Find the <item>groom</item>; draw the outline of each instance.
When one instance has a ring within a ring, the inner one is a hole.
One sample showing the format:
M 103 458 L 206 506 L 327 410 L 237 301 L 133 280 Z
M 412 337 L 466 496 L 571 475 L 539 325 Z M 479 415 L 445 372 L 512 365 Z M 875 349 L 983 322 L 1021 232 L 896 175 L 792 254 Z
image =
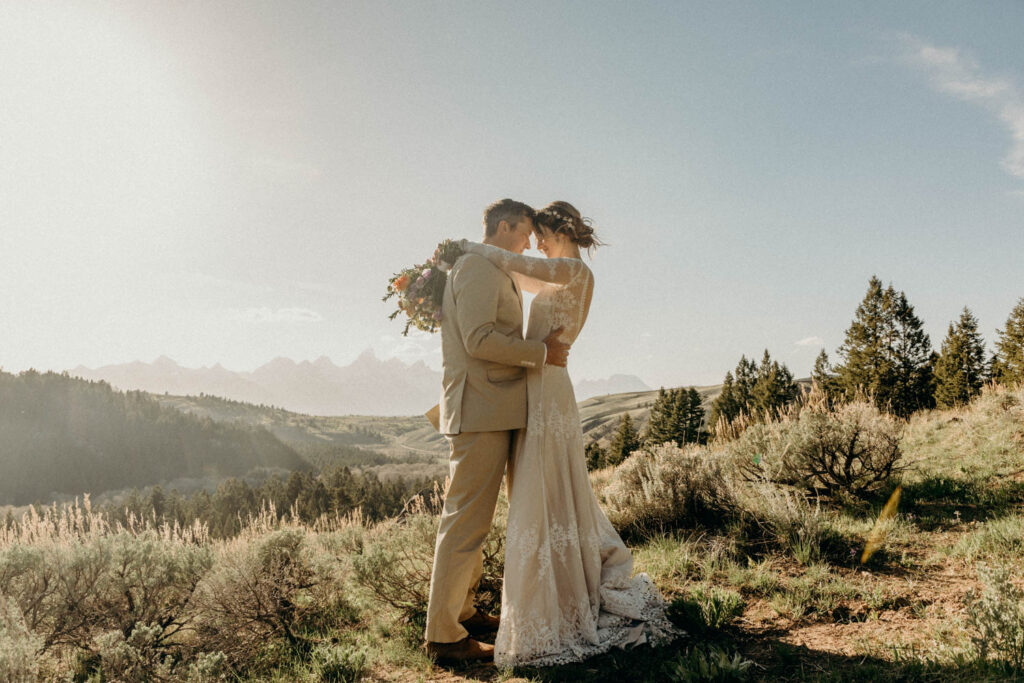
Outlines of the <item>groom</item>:
M 558 328 L 543 341 L 523 339 L 522 296 L 511 277 L 483 256 L 467 253 L 453 265 L 444 291 L 442 324 L 443 392 L 440 407 L 440 429 L 450 443 L 450 479 L 436 541 L 425 634 L 427 652 L 440 660 L 492 659 L 494 647 L 472 638 L 497 631 L 499 618 L 477 611 L 474 605 L 475 592 L 482 573 L 482 545 L 489 530 L 515 430 L 525 428 L 527 416 L 526 369 L 548 364 L 565 367 L 569 346 L 557 341 Z M 525 204 L 505 198 L 487 207 L 484 214 L 484 243 L 520 254 L 529 247 L 535 211 Z

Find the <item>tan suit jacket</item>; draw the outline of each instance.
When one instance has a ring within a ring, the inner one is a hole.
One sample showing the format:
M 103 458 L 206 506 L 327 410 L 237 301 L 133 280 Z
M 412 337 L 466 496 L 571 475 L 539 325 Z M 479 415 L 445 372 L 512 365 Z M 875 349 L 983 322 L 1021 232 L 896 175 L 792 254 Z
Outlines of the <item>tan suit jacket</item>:
M 511 277 L 484 257 L 476 254 L 466 254 L 455 263 L 448 277 L 444 294 L 441 325 L 443 365 L 443 385 L 440 406 L 440 432 L 450 435 L 466 432 L 485 432 L 525 428 L 527 415 L 526 368 L 541 367 L 546 359 L 546 347 L 542 341 L 523 339 L 522 298 Z

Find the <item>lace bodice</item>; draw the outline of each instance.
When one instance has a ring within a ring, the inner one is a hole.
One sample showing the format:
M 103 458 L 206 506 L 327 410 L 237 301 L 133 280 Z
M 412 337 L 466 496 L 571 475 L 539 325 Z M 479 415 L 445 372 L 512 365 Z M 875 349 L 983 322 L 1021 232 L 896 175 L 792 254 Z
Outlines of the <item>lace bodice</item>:
M 464 240 L 462 244 L 467 252 L 482 255 L 513 277 L 520 289 L 536 294 L 531 307 L 526 339 L 544 339 L 552 330 L 562 327 L 563 331 L 559 337 L 563 342 L 572 344 L 581 332 L 586 321 L 593 293 L 594 281 L 592 272 L 581 260 L 573 258 L 541 258 L 522 255 L 489 245 Z

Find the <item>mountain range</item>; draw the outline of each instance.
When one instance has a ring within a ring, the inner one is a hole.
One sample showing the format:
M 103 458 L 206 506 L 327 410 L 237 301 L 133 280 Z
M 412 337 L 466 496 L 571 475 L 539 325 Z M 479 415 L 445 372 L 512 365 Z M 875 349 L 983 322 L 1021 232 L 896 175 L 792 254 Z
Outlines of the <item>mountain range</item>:
M 191 395 L 206 394 L 259 405 L 277 406 L 290 411 L 314 415 L 420 415 L 438 401 L 442 375 L 421 361 L 408 364 L 396 358 L 381 360 L 368 348 L 348 366 L 337 366 L 325 355 L 313 361 L 299 361 L 278 357 L 250 372 L 228 370 L 218 363 L 210 367 L 186 368 L 164 355 L 149 363 L 139 361 L 90 369 L 82 365 L 70 370 L 68 374 L 90 380 L 102 380 L 121 390 L 141 390 L 156 394 Z M 614 375 L 604 380 L 584 380 L 576 384 L 578 401 L 600 395 L 649 390 L 637 376 Z

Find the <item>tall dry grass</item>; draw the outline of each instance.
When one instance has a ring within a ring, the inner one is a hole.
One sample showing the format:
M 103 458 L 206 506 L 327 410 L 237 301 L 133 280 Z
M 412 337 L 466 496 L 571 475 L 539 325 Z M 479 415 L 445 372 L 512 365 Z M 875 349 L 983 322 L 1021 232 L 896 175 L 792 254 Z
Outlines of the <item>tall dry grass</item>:
M 366 525 L 359 514 L 301 525 L 295 511 L 280 518 L 270 506 L 245 522 L 241 535 L 228 541 L 213 541 L 201 523 L 185 527 L 130 517 L 124 525 L 92 510 L 87 497 L 82 503 L 29 510 L 16 524 L 0 527 L 0 652 L 0 679 L 99 674 L 113 680 L 187 680 L 191 677 L 241 674 L 315 649 L 329 632 L 354 620 L 346 574 L 348 544 L 337 541 L 355 528 L 360 538 Z

